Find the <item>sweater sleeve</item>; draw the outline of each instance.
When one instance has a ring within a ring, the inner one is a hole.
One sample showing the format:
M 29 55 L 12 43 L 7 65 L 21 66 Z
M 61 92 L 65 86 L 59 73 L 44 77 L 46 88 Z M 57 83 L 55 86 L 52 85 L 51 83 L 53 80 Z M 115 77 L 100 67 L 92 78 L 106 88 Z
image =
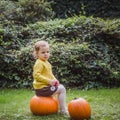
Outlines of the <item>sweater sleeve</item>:
M 33 72 L 33 77 L 36 81 L 41 82 L 45 82 L 43 83 L 49 84 L 50 79 L 46 77 L 41 74 L 42 71 L 44 66 L 42 64 L 38 63 L 34 65 Z

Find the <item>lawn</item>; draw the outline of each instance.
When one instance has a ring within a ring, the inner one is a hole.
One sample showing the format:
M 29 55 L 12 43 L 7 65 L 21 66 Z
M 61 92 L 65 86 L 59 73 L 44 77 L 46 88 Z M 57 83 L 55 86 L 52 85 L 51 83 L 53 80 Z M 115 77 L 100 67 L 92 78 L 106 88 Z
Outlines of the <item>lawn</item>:
M 1 89 L 0 92 L 0 120 L 70 120 L 70 117 L 59 115 L 61 114 L 57 114 L 45 116 L 36 116 L 32 114 L 29 108 L 29 104 L 30 100 L 34 94 L 35 93 L 31 90 L 25 89 Z M 115 88 L 117 89 L 100 89 L 96 90 L 94 89 L 86 91 L 87 90 L 71 89 L 67 89 L 67 103 L 76 97 L 78 98 L 81 97 L 85 98 L 90 104 L 92 109 L 92 113 L 91 120 L 120 120 L 120 88 Z

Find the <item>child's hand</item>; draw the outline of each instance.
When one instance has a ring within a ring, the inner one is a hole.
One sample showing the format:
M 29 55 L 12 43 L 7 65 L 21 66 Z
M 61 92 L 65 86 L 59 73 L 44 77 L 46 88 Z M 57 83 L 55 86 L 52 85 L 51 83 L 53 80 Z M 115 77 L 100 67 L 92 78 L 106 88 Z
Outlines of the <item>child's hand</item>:
M 59 85 L 59 81 L 57 80 L 55 80 L 54 85 L 54 86 L 58 86 Z
M 54 86 L 58 86 L 59 85 L 59 81 L 57 80 L 51 80 L 50 83 L 50 85 Z

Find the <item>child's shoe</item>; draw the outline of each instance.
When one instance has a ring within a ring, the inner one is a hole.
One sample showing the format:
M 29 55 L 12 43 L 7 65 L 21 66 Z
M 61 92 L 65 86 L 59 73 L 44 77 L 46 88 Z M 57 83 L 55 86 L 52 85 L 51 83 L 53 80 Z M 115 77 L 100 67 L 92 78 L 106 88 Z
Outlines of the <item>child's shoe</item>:
M 65 111 L 61 111 L 60 114 L 69 116 L 69 112 L 67 110 Z

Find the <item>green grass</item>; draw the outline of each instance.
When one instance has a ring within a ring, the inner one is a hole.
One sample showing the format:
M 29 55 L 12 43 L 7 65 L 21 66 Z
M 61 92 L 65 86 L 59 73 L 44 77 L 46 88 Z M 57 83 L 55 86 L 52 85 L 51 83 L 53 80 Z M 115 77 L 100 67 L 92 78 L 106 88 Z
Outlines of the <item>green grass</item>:
M 35 93 L 31 90 L 23 89 L 1 89 L 0 92 L 0 120 L 70 120 L 70 117 L 59 115 L 61 114 L 57 114 L 45 116 L 36 116 L 32 114 L 29 108 L 29 104 L 30 100 L 34 94 Z M 67 103 L 76 97 L 78 98 L 81 97 L 85 98 L 90 104 L 91 105 L 92 113 L 91 120 L 120 120 L 120 88 L 115 88 L 117 89 L 105 89 L 93 90 L 85 91 L 77 89 L 71 89 L 67 90 Z

